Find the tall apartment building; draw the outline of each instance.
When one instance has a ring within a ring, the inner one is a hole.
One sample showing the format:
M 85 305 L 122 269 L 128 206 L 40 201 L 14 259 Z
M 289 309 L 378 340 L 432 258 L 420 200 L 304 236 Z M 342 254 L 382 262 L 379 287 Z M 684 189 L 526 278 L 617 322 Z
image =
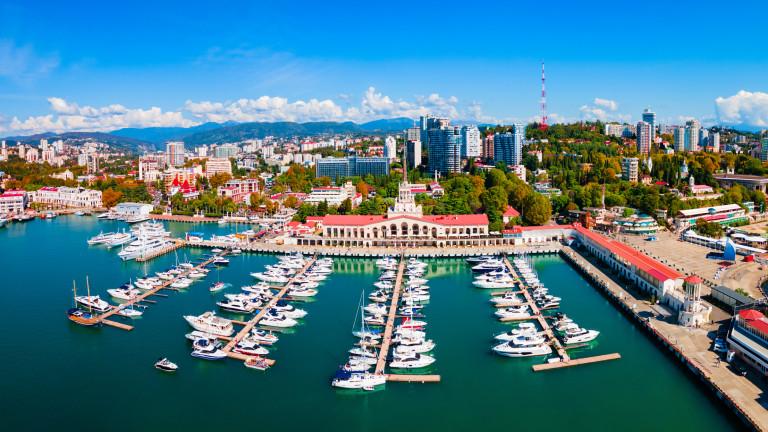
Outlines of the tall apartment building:
M 418 127 L 412 127 L 414 128 L 410 128 L 406 129 L 405 134 L 405 140 L 408 141 L 421 141 L 421 129 Z
M 507 133 L 495 134 L 493 139 L 494 151 L 494 163 L 502 162 L 506 165 L 522 165 L 522 150 L 525 133 L 525 127 L 521 124 L 514 124 L 511 131 Z
M 421 165 L 422 157 L 422 144 L 420 140 L 408 140 L 406 143 L 406 156 L 407 166 L 410 168 L 415 168 Z
M 488 135 L 483 139 L 482 158 L 488 160 L 492 160 L 494 157 L 494 135 Z
M 462 147 L 461 154 L 463 158 L 473 158 L 481 156 L 482 150 L 482 141 L 480 132 L 477 126 L 471 125 L 462 127 L 461 131 L 462 141 Z
M 768 137 L 763 137 L 761 141 L 760 161 L 764 162 L 768 162 Z
M 694 152 L 699 150 L 700 124 L 697 120 L 690 120 L 686 122 L 685 133 L 685 151 L 689 151 Z
M 170 166 L 180 166 L 184 164 L 185 160 L 185 151 L 183 142 L 167 142 L 166 145 L 166 150 L 167 164 Z
M 652 141 L 652 128 L 650 124 L 644 121 L 637 122 L 636 131 L 637 149 L 638 153 L 645 155 L 650 154 L 651 145 Z
M 396 141 L 395 137 L 391 136 L 387 136 L 385 139 L 383 152 L 385 157 L 392 161 L 396 158 Z
M 635 133 L 634 128 L 630 125 L 614 123 L 608 123 L 604 125 L 605 135 L 617 137 L 621 137 L 628 138 L 632 137 Z
M 437 129 L 429 129 L 428 134 L 428 162 L 429 172 L 444 175 L 451 173 L 461 173 L 461 130 L 457 127 L 444 127 Z
M 232 169 L 231 162 L 229 158 L 209 158 L 206 160 L 205 171 L 208 178 L 216 174 L 224 173 L 232 175 Z
M 650 142 L 653 143 L 655 139 L 656 135 L 656 113 L 650 110 L 650 108 L 646 108 L 642 114 L 642 121 L 648 123 L 650 126 Z
M 630 158 L 624 157 L 626 158 L 622 158 L 622 179 L 632 182 L 637 182 L 639 173 L 639 159 L 634 157 Z
M 674 141 L 674 147 L 676 152 L 685 152 L 685 140 L 686 128 L 682 127 L 675 128 L 673 133 Z

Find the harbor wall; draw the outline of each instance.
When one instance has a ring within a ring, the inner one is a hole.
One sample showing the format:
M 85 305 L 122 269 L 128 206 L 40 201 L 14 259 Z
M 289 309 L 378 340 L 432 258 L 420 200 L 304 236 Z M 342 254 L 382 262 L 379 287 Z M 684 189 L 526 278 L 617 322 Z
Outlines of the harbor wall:
M 610 288 L 607 276 L 599 274 L 600 270 L 594 267 L 590 268 L 586 265 L 587 259 L 579 255 L 575 250 L 568 246 L 564 246 L 560 251 L 560 255 L 593 284 L 607 298 L 623 313 L 630 318 L 632 322 L 642 329 L 655 342 L 667 349 L 668 353 L 677 360 L 680 365 L 718 400 L 722 403 L 725 408 L 734 415 L 746 426 L 752 430 L 762 430 L 755 419 L 751 417 L 748 413 L 721 388 L 699 364 L 696 360 L 689 357 L 684 353 L 668 338 L 654 327 L 650 318 L 641 316 L 637 311 L 636 305 L 639 301 L 633 297 L 627 296 L 620 292 L 616 293 Z

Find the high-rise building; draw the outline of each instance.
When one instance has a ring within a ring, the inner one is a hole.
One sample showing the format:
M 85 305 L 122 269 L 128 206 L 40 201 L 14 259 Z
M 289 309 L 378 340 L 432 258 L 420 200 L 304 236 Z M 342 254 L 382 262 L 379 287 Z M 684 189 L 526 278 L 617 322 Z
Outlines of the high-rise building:
M 522 150 L 525 133 L 525 127 L 521 124 L 514 124 L 511 131 L 507 133 L 495 134 L 493 139 L 494 147 L 494 163 L 502 162 L 506 165 L 518 165 L 522 164 Z
M 626 157 L 622 159 L 622 179 L 632 182 L 638 182 L 639 164 L 639 159 L 634 157 L 630 158 Z
M 184 164 L 185 160 L 184 142 L 167 142 L 166 147 L 166 152 L 167 162 L 169 166 L 180 166 Z
M 650 154 L 651 145 L 652 141 L 652 125 L 644 121 L 637 122 L 636 131 L 637 149 L 638 153 L 648 155 L 646 154 Z
M 420 117 L 420 139 L 422 146 L 426 146 L 427 149 L 429 149 L 429 131 L 435 129 L 439 129 L 443 127 L 448 127 L 450 122 L 448 118 L 440 118 L 429 115 Z
M 406 129 L 405 134 L 405 140 L 408 141 L 421 141 L 421 129 L 418 127 L 412 127 L 414 128 L 410 128 Z
M 700 123 L 696 120 L 690 120 L 686 122 L 685 135 L 685 151 L 689 151 L 694 152 L 699 150 L 699 139 Z
M 494 135 L 488 135 L 483 139 L 482 146 L 482 158 L 488 160 L 492 160 L 494 156 Z
M 207 158 L 206 163 L 205 172 L 207 177 L 210 177 L 216 174 L 224 173 L 232 175 L 232 171 L 231 162 L 229 158 Z
M 240 149 L 237 145 L 233 144 L 224 144 L 217 146 L 213 149 L 214 157 L 219 158 L 234 158 L 240 153 Z
M 608 123 L 604 125 L 605 135 L 619 137 L 629 138 L 635 135 L 635 130 L 631 125 L 614 123 Z
M 384 148 L 384 157 L 385 157 L 392 161 L 396 158 L 396 141 L 395 137 L 391 136 L 387 136 L 385 139 Z
M 650 141 L 652 144 L 655 140 L 656 134 L 656 113 L 650 110 L 650 108 L 646 108 L 642 115 L 642 121 L 648 123 L 650 126 Z
M 389 174 L 389 159 L 385 157 L 365 157 L 351 156 L 346 158 L 335 158 L 331 157 L 319 159 L 315 165 L 317 177 L 328 177 L 335 181 L 342 177 L 365 176 L 369 174 L 376 176 L 383 176 Z
M 718 152 L 724 152 L 725 150 L 725 146 L 723 141 L 721 144 L 720 136 L 719 132 L 712 132 L 710 135 L 709 139 L 713 148 L 713 151 Z
M 675 128 L 673 133 L 674 141 L 674 147 L 676 152 L 685 152 L 685 141 L 686 129 L 682 127 Z
M 421 141 L 417 140 L 408 140 L 406 144 L 406 156 L 407 166 L 410 168 L 415 168 L 421 165 L 422 157 L 421 153 L 422 147 Z
M 699 131 L 699 146 L 703 148 L 709 147 L 710 146 L 709 139 L 709 130 L 705 128 L 701 128 Z
M 764 162 L 768 162 L 768 137 L 763 137 L 761 141 L 760 161 Z
M 482 150 L 482 142 L 479 129 L 473 125 L 462 127 L 461 131 L 462 139 L 462 148 L 461 153 L 463 158 L 471 158 L 480 157 Z
M 428 162 L 429 172 L 444 175 L 451 173 L 461 173 L 461 130 L 457 127 L 444 127 L 437 129 L 428 129 Z

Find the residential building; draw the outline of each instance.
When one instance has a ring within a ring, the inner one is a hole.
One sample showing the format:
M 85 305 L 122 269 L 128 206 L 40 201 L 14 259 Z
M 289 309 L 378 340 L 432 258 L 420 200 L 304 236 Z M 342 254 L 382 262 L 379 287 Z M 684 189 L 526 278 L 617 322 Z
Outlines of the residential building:
M 462 141 L 462 148 L 461 152 L 462 158 L 473 158 L 481 156 L 482 150 L 482 141 L 479 129 L 473 125 L 462 127 L 461 131 Z
M 397 150 L 396 151 L 397 143 L 396 138 L 390 135 L 385 138 L 383 153 L 383 156 L 387 158 L 392 162 L 396 158 L 396 154 Z
M 43 187 L 36 191 L 31 193 L 31 202 L 41 204 L 46 207 L 53 208 L 97 208 L 102 206 L 102 191 L 81 188 L 61 187 Z
M 525 133 L 525 127 L 521 124 L 514 124 L 511 131 L 507 133 L 495 134 L 493 139 L 494 145 L 494 163 L 502 162 L 506 165 L 518 165 L 522 164 L 522 150 Z
M 768 137 L 763 137 L 761 141 L 760 161 L 764 162 L 768 162 Z
M 220 196 L 230 198 L 236 203 L 242 203 L 250 199 L 250 195 L 253 193 L 259 192 L 260 188 L 260 179 L 248 179 L 231 179 L 222 186 L 218 187 L 217 194 Z
M 363 198 L 356 192 L 355 186 L 350 182 L 346 182 L 343 186 L 337 187 L 332 186 L 328 187 L 319 187 L 313 188 L 310 194 L 305 198 L 304 202 L 310 204 L 316 205 L 325 202 L 330 206 L 338 206 L 348 199 L 352 202 L 353 207 L 356 207 Z
M 653 137 L 651 124 L 644 121 L 639 121 L 636 126 L 636 133 L 637 151 L 642 155 L 646 155 L 650 154 L 651 146 Z
M 421 141 L 417 140 L 408 140 L 406 143 L 406 160 L 408 168 L 415 168 L 421 165 L 422 161 L 422 145 Z
M 646 108 L 642 114 L 642 121 L 650 125 L 650 143 L 654 143 L 656 136 L 656 113 L 650 110 L 650 108 Z
M 445 127 L 438 129 L 429 129 L 428 134 L 428 169 L 430 173 L 436 173 L 440 175 L 444 175 L 461 172 L 461 130 L 457 127 Z
M 526 174 L 526 168 L 524 165 L 520 164 L 518 165 L 514 165 L 510 167 L 510 171 L 514 173 L 518 178 L 519 179 L 525 183 L 527 183 Z
M 486 160 L 492 160 L 494 157 L 494 150 L 495 152 L 494 143 L 494 135 L 487 135 L 483 140 L 481 157 Z
M 224 144 L 216 146 L 213 150 L 214 157 L 219 158 L 234 158 L 240 153 L 240 149 L 237 145 L 233 144 Z
M 23 213 L 28 206 L 29 198 L 28 193 L 23 190 L 7 190 L 0 195 L 0 215 L 17 214 Z
M 166 145 L 166 154 L 167 162 L 168 166 L 173 166 L 177 167 L 183 165 L 185 161 L 185 157 L 184 142 L 167 142 Z
M 207 145 L 204 145 L 196 147 L 196 154 L 197 158 L 207 158 L 208 156 L 208 151 L 209 149 Z
M 719 132 L 711 132 L 708 139 L 708 143 L 711 148 L 711 151 L 714 153 L 725 152 L 724 143 L 721 143 L 720 136 Z
M 0 160 L 7 160 L 8 158 L 8 149 L 5 140 L 0 140 Z
M 344 158 L 323 158 L 316 161 L 315 165 L 317 177 L 330 177 L 334 182 L 340 178 L 358 176 L 362 177 L 370 174 L 374 176 L 381 176 L 388 175 L 390 166 L 389 161 L 386 157 L 365 157 L 352 156 Z
M 405 140 L 408 141 L 421 141 L 421 132 L 420 128 L 416 127 L 412 127 L 414 128 L 410 128 L 406 129 L 405 134 Z
M 632 157 L 626 157 L 622 159 L 622 179 L 627 181 L 634 182 L 638 182 L 639 168 L 639 159 Z
M 700 123 L 696 120 L 689 120 L 686 124 L 685 130 L 684 141 L 684 150 L 687 151 L 694 152 L 699 150 Z
M 605 135 L 626 138 L 630 138 L 635 135 L 635 129 L 631 125 L 614 123 L 608 123 L 604 125 L 605 131 Z
M 231 161 L 227 158 L 220 158 L 208 158 L 205 165 L 206 177 L 210 177 L 214 175 L 222 173 L 232 175 L 232 170 Z

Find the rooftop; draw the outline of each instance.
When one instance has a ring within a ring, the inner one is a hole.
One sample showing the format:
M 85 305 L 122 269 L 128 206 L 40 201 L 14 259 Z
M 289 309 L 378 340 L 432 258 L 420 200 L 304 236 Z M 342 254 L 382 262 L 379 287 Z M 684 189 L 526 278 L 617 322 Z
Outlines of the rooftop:
M 400 216 L 389 218 L 382 215 L 327 215 L 323 220 L 323 225 L 359 226 L 363 226 L 384 221 L 393 221 L 401 219 L 406 219 L 431 223 L 448 226 L 469 225 L 482 225 L 487 226 L 489 222 L 486 214 L 469 214 L 467 215 L 435 215 L 418 217 L 408 216 Z
M 739 312 L 739 317 L 748 325 L 764 333 L 768 334 L 768 320 L 763 313 L 755 309 L 744 309 Z
M 764 183 L 768 183 L 768 177 L 764 177 L 755 175 L 733 174 L 724 174 L 714 174 L 713 177 L 718 180 L 729 180 L 727 179 L 736 180 L 753 182 Z

